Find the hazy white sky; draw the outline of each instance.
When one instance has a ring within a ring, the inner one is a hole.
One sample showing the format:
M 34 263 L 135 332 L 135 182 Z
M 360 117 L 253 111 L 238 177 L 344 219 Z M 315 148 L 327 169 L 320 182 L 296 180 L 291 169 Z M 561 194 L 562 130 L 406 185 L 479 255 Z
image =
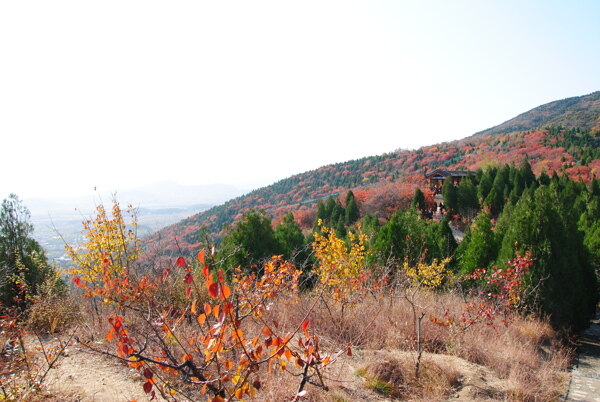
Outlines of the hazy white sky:
M 95 1 L 0 1 L 0 198 L 14 191 L 22 197 L 86 194 L 96 188 L 107 191 L 170 179 L 183 184 L 225 183 L 251 188 L 330 163 L 460 138 L 497 124 L 531 108 L 556 99 L 586 94 L 600 89 L 600 1 L 322 1 Z

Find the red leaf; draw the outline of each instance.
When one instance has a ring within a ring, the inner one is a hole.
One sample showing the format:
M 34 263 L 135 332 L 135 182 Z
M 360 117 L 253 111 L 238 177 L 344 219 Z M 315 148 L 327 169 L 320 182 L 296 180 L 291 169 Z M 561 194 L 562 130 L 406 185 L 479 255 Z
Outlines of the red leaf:
M 193 278 L 192 274 L 188 272 L 185 276 L 184 279 L 184 283 L 188 284 L 192 283 L 193 279 Z
M 150 369 L 146 368 L 143 373 L 144 377 L 147 379 L 151 379 L 153 376 L 152 371 L 151 373 Z
M 203 277 L 204 275 L 205 279 L 208 279 L 209 277 L 209 270 L 208 265 L 204 265 L 203 270 Z
M 197 259 L 201 264 L 205 264 L 205 250 L 203 249 L 198 253 L 197 258 Z
M 176 263 L 177 267 L 181 268 L 185 266 L 186 264 L 185 258 L 180 256 L 180 257 L 177 258 Z
M 143 386 L 145 393 L 150 393 L 152 389 L 152 383 L 150 381 L 146 381 Z
M 191 295 L 192 288 L 190 287 L 188 287 L 185 292 L 187 297 L 189 298 Z
M 215 282 L 210 285 L 208 289 L 209 295 L 209 296 L 213 298 L 217 298 L 219 295 L 219 287 L 218 283 Z
M 307 320 L 302 323 L 302 329 L 303 331 L 307 331 L 307 330 L 309 326 L 309 320 Z

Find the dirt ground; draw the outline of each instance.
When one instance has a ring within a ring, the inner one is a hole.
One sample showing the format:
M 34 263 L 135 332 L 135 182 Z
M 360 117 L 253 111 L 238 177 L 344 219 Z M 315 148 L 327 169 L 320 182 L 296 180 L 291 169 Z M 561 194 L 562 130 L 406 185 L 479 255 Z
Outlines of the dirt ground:
M 143 392 L 141 376 L 136 371 L 125 366 L 115 359 L 92 352 L 79 344 L 68 348 L 65 356 L 60 360 L 60 364 L 50 372 L 47 380 L 48 390 L 51 394 L 63 395 L 66 400 L 75 401 L 149 401 L 148 395 Z M 330 391 L 316 399 L 319 400 L 374 401 L 390 400 L 385 396 L 374 392 L 365 387 L 365 380 L 356 374 L 357 369 L 364 367 L 365 362 L 380 361 L 391 358 L 410 358 L 411 352 L 383 350 L 377 351 L 358 351 L 353 357 L 341 362 L 331 373 Z M 422 358 L 435 360 L 439 364 L 450 366 L 460 374 L 460 387 L 447 399 L 465 401 L 502 399 L 502 391 L 507 385 L 504 380 L 499 379 L 491 370 L 453 356 L 426 354 Z

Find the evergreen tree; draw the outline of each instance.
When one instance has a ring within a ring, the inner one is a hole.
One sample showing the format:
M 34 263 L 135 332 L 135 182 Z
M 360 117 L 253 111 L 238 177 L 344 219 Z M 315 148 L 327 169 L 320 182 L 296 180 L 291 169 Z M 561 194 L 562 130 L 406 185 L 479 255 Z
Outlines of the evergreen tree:
M 355 197 L 352 191 L 348 191 L 346 198 L 345 217 L 345 225 L 352 225 L 359 219 L 360 215 L 358 205 L 356 201 Z
M 442 195 L 444 200 L 444 204 L 446 207 L 449 213 L 455 213 L 458 209 L 458 202 L 459 204 L 458 191 L 457 186 L 455 186 L 452 178 L 448 176 L 444 181 L 442 189 Z
M 529 163 L 528 158 L 525 158 L 522 162 L 519 168 L 520 175 L 523 180 L 524 187 L 529 187 L 532 183 L 536 182 L 535 174 L 533 172 L 530 164 Z
M 434 224 L 436 232 L 434 235 L 437 240 L 437 244 L 439 252 L 439 258 L 451 257 L 454 253 L 458 246 L 453 234 L 452 230 L 450 227 L 448 218 L 444 217 L 439 224 Z
M 281 223 L 275 228 L 275 238 L 279 244 L 280 249 L 283 254 L 285 259 L 290 259 L 304 248 L 304 236 L 300 228 L 296 222 L 292 213 L 288 212 L 283 218 Z
M 556 325 L 580 329 L 587 325 L 588 319 L 595 309 L 596 293 L 596 277 L 589 260 L 589 256 L 583 244 L 583 235 L 578 229 L 571 216 L 562 214 L 566 209 L 557 191 L 551 185 L 538 188 L 535 192 L 524 195 L 515 206 L 499 252 L 498 263 L 503 263 L 514 256 L 516 251 L 522 252 L 530 251 L 535 261 L 528 280 L 531 286 L 539 286 L 539 307 L 550 316 Z
M 461 215 L 470 217 L 474 215 L 479 208 L 479 203 L 477 197 L 477 190 L 473 183 L 471 179 L 467 177 L 462 181 L 458 187 L 458 211 Z
M 490 214 L 484 211 L 479 214 L 475 221 L 469 237 L 464 239 L 461 245 L 461 254 L 459 258 L 460 264 L 460 271 L 463 273 L 471 273 L 476 269 L 489 267 L 495 259 L 497 255 L 498 249 L 494 232 L 492 229 L 491 218 Z
M 220 259 L 225 265 L 226 269 L 234 268 L 238 266 L 246 270 L 257 271 L 261 263 L 265 260 L 275 255 L 281 254 L 281 247 L 275 236 L 271 223 L 271 219 L 264 210 L 259 211 L 252 211 L 243 215 L 242 219 L 238 222 L 230 233 L 223 238 L 222 245 L 220 252 Z
M 36 240 L 32 238 L 33 226 L 29 221 L 30 215 L 29 211 L 15 194 L 11 194 L 8 198 L 3 201 L 0 211 L 0 305 L 25 307 L 27 302 L 24 295 L 20 295 L 19 281 L 23 283 L 27 289 L 27 296 L 32 296 L 36 294 L 40 285 L 44 280 L 54 274 L 53 269 L 48 266 L 45 254 L 42 248 Z
M 410 264 L 414 264 L 423 257 L 428 263 L 434 258 L 439 258 L 441 255 L 438 245 L 438 238 L 439 232 L 429 225 L 438 225 L 434 223 L 428 223 L 418 214 L 413 207 L 406 211 L 397 211 L 387 223 L 381 227 L 376 237 L 373 242 L 373 252 L 374 258 L 380 262 L 386 262 L 390 259 L 397 262 L 406 260 Z
M 417 209 L 418 210 L 423 211 L 425 208 L 425 197 L 424 193 L 419 189 L 421 188 L 417 188 L 415 191 L 412 202 L 411 206 Z

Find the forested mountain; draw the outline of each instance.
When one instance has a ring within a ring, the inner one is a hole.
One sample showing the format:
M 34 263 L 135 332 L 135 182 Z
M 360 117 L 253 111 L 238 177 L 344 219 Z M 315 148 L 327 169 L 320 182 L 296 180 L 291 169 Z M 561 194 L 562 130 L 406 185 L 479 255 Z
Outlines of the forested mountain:
M 501 124 L 478 133 L 475 135 L 485 135 L 498 134 L 540 128 L 560 126 L 567 128 L 578 128 L 597 132 L 600 131 L 600 91 L 596 91 L 588 95 L 573 97 L 548 103 L 535 108 L 520 115 Z
M 363 212 L 390 216 L 393 211 L 409 201 L 417 187 L 426 188 L 424 173 L 440 167 L 452 170 L 473 170 L 507 164 L 518 164 L 526 158 L 537 176 L 542 172 L 564 174 L 575 180 L 589 183 L 593 177 L 600 176 L 599 118 L 600 102 L 600 91 L 590 95 L 553 102 L 539 107 L 497 127 L 460 140 L 423 147 L 416 150 L 401 150 L 330 165 L 286 178 L 188 218 L 153 234 L 149 241 L 154 244 L 164 242 L 164 248 L 175 250 L 173 239 L 177 239 L 177 248 L 189 252 L 198 249 L 200 241 L 200 231 L 203 227 L 210 233 L 218 235 L 224 226 L 240 219 L 246 211 L 263 209 L 274 218 L 276 224 L 286 212 L 293 212 L 295 219 L 302 228 L 307 229 L 312 227 L 316 213 L 316 202 L 320 199 L 344 194 L 352 188 Z M 520 131 L 502 132 L 518 126 L 526 129 Z

